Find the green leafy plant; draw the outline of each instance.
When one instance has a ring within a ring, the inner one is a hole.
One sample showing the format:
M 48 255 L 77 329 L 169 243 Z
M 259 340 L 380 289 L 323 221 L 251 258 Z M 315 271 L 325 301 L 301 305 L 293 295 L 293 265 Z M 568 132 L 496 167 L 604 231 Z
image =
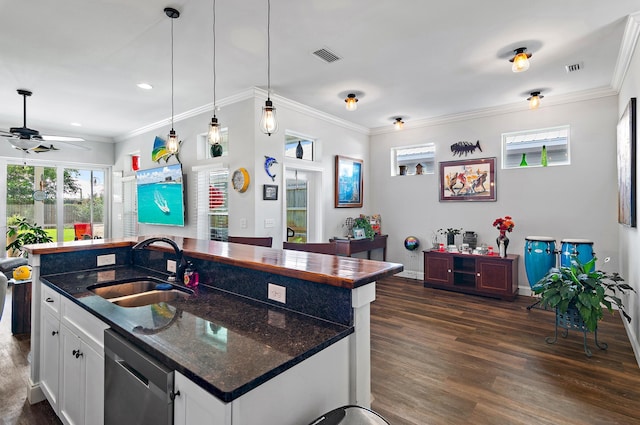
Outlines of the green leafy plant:
M 370 239 L 373 240 L 375 236 L 375 232 L 372 227 L 368 219 L 361 217 L 359 217 L 354 219 L 354 223 L 353 228 L 357 228 L 364 229 L 365 233 L 365 236 Z
M 35 223 L 31 224 L 27 218 L 21 217 L 17 221 L 15 225 L 11 226 L 7 231 L 7 235 L 10 240 L 14 237 L 16 238 L 6 246 L 6 251 L 13 250 L 20 252 L 22 256 L 27 256 L 27 253 L 22 249 L 24 245 L 52 242 L 53 240 L 51 236 L 46 233 L 44 229 Z
M 460 229 L 454 228 L 450 228 L 444 229 L 442 228 L 437 230 L 437 233 L 447 236 L 448 235 L 456 235 L 461 234 L 461 233 L 463 229 L 461 227 Z
M 588 330 L 595 331 L 599 320 L 603 318 L 603 305 L 609 312 L 613 313 L 613 305 L 617 306 L 627 321 L 631 322 L 631 317 L 626 313 L 621 299 L 618 295 L 634 290 L 631 286 L 625 283 L 623 278 L 617 273 L 611 273 L 595 270 L 596 257 L 583 264 L 574 256 L 569 267 L 551 268 L 547 274 L 532 287 L 533 293 L 541 295 L 541 305 L 557 309 L 561 313 L 566 313 L 571 307 L 578 310 Z

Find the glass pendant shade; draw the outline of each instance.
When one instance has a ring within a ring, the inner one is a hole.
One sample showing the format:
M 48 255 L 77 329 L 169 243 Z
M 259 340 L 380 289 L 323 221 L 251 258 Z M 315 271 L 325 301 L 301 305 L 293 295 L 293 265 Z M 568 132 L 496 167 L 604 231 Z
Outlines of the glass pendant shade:
M 221 140 L 220 128 L 217 117 L 214 115 L 209 126 L 208 137 L 207 135 L 209 144 L 213 145 L 215 144 L 219 144 Z
M 529 101 L 529 109 L 536 109 L 540 106 L 541 100 L 544 96 L 540 95 L 540 92 L 532 92 L 530 97 L 526 99 Z
M 277 131 L 278 127 L 276 116 L 276 109 L 273 105 L 272 101 L 268 97 L 263 108 L 260 124 L 261 131 L 269 136 Z
M 357 104 L 358 100 L 355 95 L 356 94 L 349 94 L 345 100 L 346 104 L 346 109 L 349 111 L 355 111 L 357 108 Z
M 404 122 L 401 118 L 396 118 L 396 120 L 394 122 L 394 127 L 396 130 L 400 130 L 403 128 Z
M 529 59 L 529 55 L 527 53 L 519 51 L 514 57 L 513 59 L 512 72 L 523 72 L 529 69 L 530 65 Z
M 176 133 L 173 128 L 172 128 L 169 133 L 167 142 L 166 143 L 166 147 L 167 151 L 171 154 L 175 154 L 178 152 L 179 148 L 179 142 Z

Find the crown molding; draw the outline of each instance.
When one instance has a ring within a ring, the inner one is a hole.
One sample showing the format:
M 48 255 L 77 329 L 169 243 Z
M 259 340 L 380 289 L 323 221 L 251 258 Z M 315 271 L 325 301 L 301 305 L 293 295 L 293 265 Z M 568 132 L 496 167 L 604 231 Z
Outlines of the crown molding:
M 632 58 L 640 33 L 640 12 L 637 12 L 628 16 L 627 21 L 616 64 L 612 78 L 611 87 L 618 93 L 622 86 Z
M 284 107 L 311 117 L 319 119 L 332 124 L 338 126 L 366 135 L 370 135 L 370 129 L 364 126 L 359 125 L 320 111 L 303 104 L 299 103 L 287 98 L 277 95 L 272 92 L 270 98 L 279 107 Z M 267 99 L 267 90 L 255 87 L 253 89 L 255 98 L 259 99 L 263 101 Z
M 157 129 L 165 127 L 171 124 L 171 119 L 170 117 L 144 126 L 114 138 L 115 142 L 121 142 L 139 135 L 147 133 Z M 213 102 L 212 102 L 179 114 L 175 115 L 173 119 L 174 123 L 179 122 L 192 117 L 198 116 L 204 113 L 213 111 Z M 216 102 L 216 107 L 221 108 L 244 100 L 251 99 L 254 95 L 252 90 L 248 89 L 234 95 L 222 99 Z
M 527 102 L 520 102 L 508 104 L 498 106 L 460 113 L 409 121 L 405 122 L 403 130 L 421 128 L 487 117 L 529 110 Z M 540 108 L 590 100 L 605 97 L 618 95 L 616 91 L 607 86 L 563 95 L 545 97 L 544 103 Z M 398 132 L 390 123 L 384 126 L 371 129 L 370 135 L 378 135 Z

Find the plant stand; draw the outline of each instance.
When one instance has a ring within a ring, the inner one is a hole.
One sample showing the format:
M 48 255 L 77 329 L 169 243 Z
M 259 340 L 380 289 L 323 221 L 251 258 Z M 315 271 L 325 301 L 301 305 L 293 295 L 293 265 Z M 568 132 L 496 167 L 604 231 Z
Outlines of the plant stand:
M 555 334 L 553 338 L 549 337 L 545 338 L 546 343 L 552 344 L 557 341 L 559 327 L 563 329 L 562 337 L 566 338 L 570 329 L 578 330 L 583 332 L 583 338 L 584 350 L 587 357 L 592 357 L 592 353 L 587 344 L 587 334 L 588 330 L 585 325 L 583 320 L 578 310 L 574 308 L 569 308 L 566 313 L 562 313 L 556 308 Z M 605 343 L 598 343 L 597 329 L 594 332 L 595 343 L 597 347 L 603 350 L 607 349 L 608 345 Z

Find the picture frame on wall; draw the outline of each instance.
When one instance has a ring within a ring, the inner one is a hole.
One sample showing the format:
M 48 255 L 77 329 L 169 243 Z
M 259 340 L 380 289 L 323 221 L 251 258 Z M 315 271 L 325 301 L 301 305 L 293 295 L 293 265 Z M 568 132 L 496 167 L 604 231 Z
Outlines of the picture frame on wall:
M 264 186 L 263 184 L 263 200 L 277 200 L 278 198 L 278 186 L 276 185 L 269 185 L 265 184 Z
M 496 158 L 486 158 L 440 162 L 439 164 L 440 178 L 439 199 L 441 202 L 452 201 L 465 201 L 469 202 L 486 201 L 496 201 L 496 183 L 495 174 Z
M 363 204 L 363 160 L 337 155 L 335 158 L 335 208 L 361 208 Z
M 624 226 L 633 227 L 637 227 L 636 212 L 636 103 L 636 99 L 631 97 L 617 125 L 617 148 L 618 182 L 618 222 Z

